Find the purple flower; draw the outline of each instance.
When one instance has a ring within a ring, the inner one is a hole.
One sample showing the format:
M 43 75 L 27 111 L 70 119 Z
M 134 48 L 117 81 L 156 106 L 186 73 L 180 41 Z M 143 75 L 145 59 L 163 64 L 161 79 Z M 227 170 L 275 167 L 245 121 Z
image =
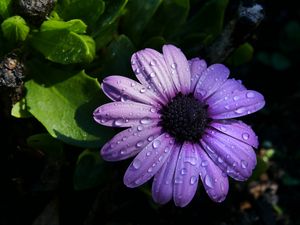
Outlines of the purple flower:
M 124 184 L 131 188 L 142 185 L 153 177 L 152 192 L 154 201 L 160 204 L 165 204 L 173 198 L 176 205 L 182 207 L 186 206 L 193 198 L 197 189 L 199 176 L 208 195 L 213 201 L 220 202 L 224 200 L 228 192 L 228 175 L 236 180 L 243 181 L 250 177 L 256 163 L 256 155 L 253 149 L 258 147 L 257 137 L 252 129 L 244 123 L 233 118 L 250 114 L 262 108 L 265 104 L 264 97 L 256 91 L 248 90 L 238 81 L 234 79 L 228 79 L 229 73 L 228 68 L 221 64 L 214 64 L 208 67 L 205 61 L 197 58 L 188 61 L 180 49 L 172 45 L 164 45 L 162 54 L 152 49 L 144 49 L 133 54 L 131 61 L 132 67 L 139 82 L 120 76 L 109 76 L 103 80 L 102 87 L 105 94 L 115 102 L 102 105 L 95 110 L 93 115 L 95 120 L 102 125 L 116 127 L 128 127 L 103 146 L 101 154 L 106 161 L 118 161 L 137 155 L 128 168 L 124 177 Z

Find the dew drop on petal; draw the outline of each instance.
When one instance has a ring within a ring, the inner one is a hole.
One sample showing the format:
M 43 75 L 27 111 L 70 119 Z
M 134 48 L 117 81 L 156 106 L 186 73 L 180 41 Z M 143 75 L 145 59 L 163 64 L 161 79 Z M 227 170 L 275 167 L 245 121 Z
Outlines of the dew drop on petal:
M 248 140 L 250 136 L 248 133 L 244 133 L 243 132 L 242 137 L 244 140 Z
M 150 156 L 152 152 L 150 151 L 149 150 L 146 154 L 146 156 Z
M 196 158 L 194 157 L 186 157 L 184 161 L 186 163 L 188 163 L 194 166 L 195 164 L 196 166 L 197 161 L 196 163 Z
M 171 66 L 172 69 L 176 69 L 177 65 L 176 63 L 172 63 Z
M 140 91 L 140 93 L 145 93 L 146 92 L 146 88 L 141 88 Z
M 141 166 L 141 161 L 139 159 L 135 159 L 132 164 L 132 165 L 135 169 L 139 169 Z
M 175 177 L 174 183 L 177 184 L 182 184 L 183 182 L 183 180 L 182 179 L 177 177 L 176 179 Z
M 193 176 L 190 178 L 190 184 L 193 185 L 197 182 L 198 178 L 199 177 Z
M 155 138 L 153 136 L 149 136 L 147 139 L 149 142 L 153 140 Z
M 235 101 L 237 101 L 239 98 L 239 96 L 234 96 L 233 99 Z
M 204 180 L 205 186 L 206 184 L 209 188 L 213 188 L 213 184 L 210 176 L 208 175 L 206 175 L 204 179 Z
M 140 121 L 141 124 L 149 124 L 151 121 L 151 119 L 146 117 L 144 119 L 143 117 Z
M 159 147 L 161 143 L 160 140 L 154 140 L 152 144 L 153 148 L 155 148 L 155 149 Z
M 180 172 L 181 175 L 183 175 L 187 174 L 187 169 L 186 168 L 182 168 Z
M 201 163 L 201 166 L 204 167 L 208 166 L 208 161 L 207 160 L 203 160 Z
M 223 163 L 223 159 L 221 157 L 217 157 L 219 158 L 217 159 L 219 163 Z
M 142 131 L 143 130 L 143 126 L 139 125 L 138 124 L 137 129 L 138 131 Z
M 241 160 L 241 166 L 244 170 L 245 169 L 248 167 L 248 162 L 244 160 Z
M 249 98 L 254 98 L 255 97 L 255 93 L 253 92 L 247 92 L 246 97 Z
M 237 109 L 236 108 L 235 113 L 240 114 L 244 113 L 246 110 L 246 108 L 242 107 Z
M 140 141 L 136 143 L 137 148 L 138 147 L 141 147 L 143 145 L 143 141 Z
M 114 125 L 117 126 L 121 126 L 124 122 L 124 120 L 122 119 L 118 119 L 114 121 Z
M 151 166 L 147 171 L 147 172 L 151 173 L 153 169 L 152 168 Z

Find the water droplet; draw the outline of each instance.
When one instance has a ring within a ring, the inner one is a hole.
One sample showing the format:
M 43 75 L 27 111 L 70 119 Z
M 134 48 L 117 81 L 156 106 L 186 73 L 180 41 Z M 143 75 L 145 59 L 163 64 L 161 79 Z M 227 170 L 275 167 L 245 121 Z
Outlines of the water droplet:
M 222 181 L 220 184 L 220 188 L 223 193 L 224 193 L 225 189 L 224 183 Z
M 201 163 L 201 166 L 204 167 L 208 166 L 208 161 L 207 160 L 203 160 Z
M 122 141 L 125 141 L 127 138 L 125 135 L 122 139 Z
M 142 131 L 143 130 L 143 126 L 139 125 L 138 124 L 137 129 L 138 131 Z
M 141 162 L 139 159 L 135 159 L 132 164 L 132 165 L 135 169 L 139 169 L 140 168 L 142 163 Z
M 206 175 L 204 179 L 204 182 L 209 188 L 213 188 L 213 184 L 210 176 Z
M 242 137 L 244 140 L 248 140 L 250 136 L 248 133 L 244 133 L 243 132 Z
M 143 145 L 143 141 L 140 141 L 136 143 L 137 148 L 138 147 L 141 147 Z
M 239 98 L 239 96 L 234 96 L 233 99 L 235 101 L 237 101 Z
M 147 117 L 146 117 L 140 120 L 141 125 L 142 124 L 149 124 L 151 121 L 151 119 Z
M 156 109 L 154 108 L 150 108 L 150 112 L 155 113 L 156 111 Z
M 126 152 L 125 148 L 124 150 L 121 150 L 120 153 L 122 155 L 124 155 Z
M 134 87 L 136 84 L 132 82 L 131 85 L 131 87 Z
M 230 106 L 228 105 L 227 104 L 224 108 L 228 110 L 230 109 Z
M 151 60 L 149 64 L 151 66 L 155 66 L 156 65 L 156 61 L 155 60 Z
M 237 162 L 233 162 L 232 166 L 235 167 L 237 166 Z
M 136 74 L 140 74 L 140 72 L 141 72 L 139 68 L 136 68 L 135 72 Z
M 146 154 L 146 156 L 150 156 L 152 152 L 150 151 L 149 150 Z
M 126 95 L 122 95 L 121 98 L 121 102 L 124 102 L 128 100 L 128 96 Z
M 164 151 L 166 153 L 168 153 L 170 150 L 171 149 L 167 147 Z
M 141 88 L 140 91 L 140 93 L 145 93 L 146 92 L 146 88 Z
M 224 100 L 228 100 L 228 99 L 227 95 L 225 98 L 224 96 Z
M 188 163 L 194 166 L 194 164 L 195 166 L 197 162 L 195 157 L 186 157 L 184 161 L 186 163 Z
M 225 132 L 227 130 L 224 126 L 220 126 L 221 131 Z
M 183 175 L 187 174 L 187 170 L 188 169 L 184 168 L 182 170 L 181 168 L 180 174 Z
M 175 62 L 171 64 L 171 68 L 174 69 L 176 69 L 177 65 Z
M 161 143 L 160 140 L 154 140 L 152 144 L 153 148 L 158 148 L 159 147 Z
M 151 166 L 147 171 L 147 172 L 151 173 L 153 169 Z
M 158 160 L 159 162 L 162 161 L 163 157 L 164 156 L 160 156 Z
M 177 184 L 182 184 L 183 182 L 183 180 L 182 179 L 177 177 L 176 179 L 175 177 L 174 183 Z
M 207 93 L 207 91 L 203 89 L 199 88 L 198 87 L 197 92 L 201 97 L 204 97 Z
M 198 177 L 194 176 L 193 175 L 190 179 L 190 184 L 192 185 L 196 183 L 198 179 Z
M 149 142 L 153 140 L 154 138 L 154 136 L 149 136 L 147 139 Z
M 118 119 L 114 121 L 114 125 L 117 126 L 121 126 L 124 122 L 124 120 L 122 119 Z
M 241 160 L 241 166 L 244 170 L 245 169 L 248 167 L 248 162 L 244 160 Z
M 254 98 L 255 97 L 255 93 L 253 92 L 247 92 L 246 97 L 249 98 Z
M 236 108 L 235 113 L 240 114 L 244 113 L 246 110 L 246 108 L 242 107 L 241 107 L 237 109 Z
M 152 72 L 148 75 L 152 78 L 156 76 L 156 73 L 154 72 Z
M 219 158 L 217 159 L 219 163 L 223 163 L 223 159 L 221 157 L 217 157 Z

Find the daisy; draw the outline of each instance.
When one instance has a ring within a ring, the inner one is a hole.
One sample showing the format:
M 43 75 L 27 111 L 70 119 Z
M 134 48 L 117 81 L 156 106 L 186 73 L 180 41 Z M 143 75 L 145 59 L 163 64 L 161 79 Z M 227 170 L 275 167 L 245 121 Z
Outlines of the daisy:
M 132 68 L 139 82 L 130 79 L 122 76 L 110 76 L 105 78 L 101 86 L 103 91 L 113 102 L 98 107 L 93 114 L 95 121 L 106 126 L 127 128 L 119 133 L 101 148 L 101 156 L 108 161 L 117 161 L 136 156 L 126 171 L 124 178 L 124 184 L 131 188 L 138 187 L 153 178 L 152 193 L 154 201 L 162 205 L 173 199 L 176 206 L 184 207 L 192 200 L 196 192 L 200 178 L 207 193 L 213 201 L 220 202 L 224 200 L 229 188 L 228 177 L 241 181 L 249 179 L 256 164 L 256 155 L 253 149 L 258 147 L 258 140 L 253 130 L 243 122 L 233 119 L 256 112 L 265 105 L 264 97 L 256 91 L 248 90 L 238 81 L 234 79 L 228 79 L 230 73 L 227 67 L 221 64 L 214 64 L 208 67 L 204 60 L 195 58 L 188 61 L 180 49 L 172 45 L 164 45 L 162 54 L 152 49 L 145 49 L 134 53 L 131 60 Z

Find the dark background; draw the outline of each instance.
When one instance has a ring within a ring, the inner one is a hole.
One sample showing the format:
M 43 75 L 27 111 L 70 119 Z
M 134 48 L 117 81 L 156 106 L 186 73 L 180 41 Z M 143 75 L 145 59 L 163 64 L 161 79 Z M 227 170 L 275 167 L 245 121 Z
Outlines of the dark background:
M 244 183 L 231 180 L 230 190 L 226 200 L 220 204 L 212 202 L 207 196 L 203 188 L 199 185 L 198 191 L 191 204 L 182 209 L 175 207 L 173 201 L 164 206 L 159 206 L 153 203 L 149 191 L 150 183 L 138 189 L 128 189 L 122 184 L 123 174 L 130 160 L 113 164 L 107 163 L 104 168 L 111 175 L 102 184 L 95 188 L 82 191 L 75 191 L 73 187 L 73 176 L 78 155 L 83 150 L 65 145 L 65 160 L 61 165 L 50 164 L 41 152 L 31 150 L 26 144 L 26 138 L 38 132 L 45 132 L 44 128 L 34 119 L 18 119 L 7 116 L 7 106 L 1 97 L 0 114 L 1 150 L 0 167 L 0 224 L 7 225 L 20 224 L 24 225 L 31 224 L 39 225 L 46 224 L 52 225 L 61 224 L 108 224 L 112 225 L 125 224 L 214 224 L 224 225 L 231 224 L 240 225 L 261 224 L 265 225 L 286 224 L 300 224 L 299 211 L 300 194 L 299 190 L 300 182 L 300 171 L 299 167 L 300 153 L 299 143 L 300 139 L 299 122 L 300 108 L 300 75 L 299 71 L 300 33 L 300 10 L 296 1 L 269 1 L 258 2 L 265 8 L 265 18 L 252 36 L 249 41 L 254 47 L 254 57 L 250 62 L 236 68 L 232 72 L 232 76 L 242 80 L 246 87 L 259 91 L 265 96 L 266 105 L 264 109 L 242 119 L 252 125 L 257 134 L 261 143 L 257 151 L 258 157 L 263 157 L 268 150 L 274 150 L 274 154 L 267 163 L 267 170 L 254 180 Z M 55 177 L 59 174 L 59 179 L 51 179 L 59 187 L 54 191 L 41 190 L 40 186 L 45 184 L 41 177 L 46 174 L 48 178 Z

